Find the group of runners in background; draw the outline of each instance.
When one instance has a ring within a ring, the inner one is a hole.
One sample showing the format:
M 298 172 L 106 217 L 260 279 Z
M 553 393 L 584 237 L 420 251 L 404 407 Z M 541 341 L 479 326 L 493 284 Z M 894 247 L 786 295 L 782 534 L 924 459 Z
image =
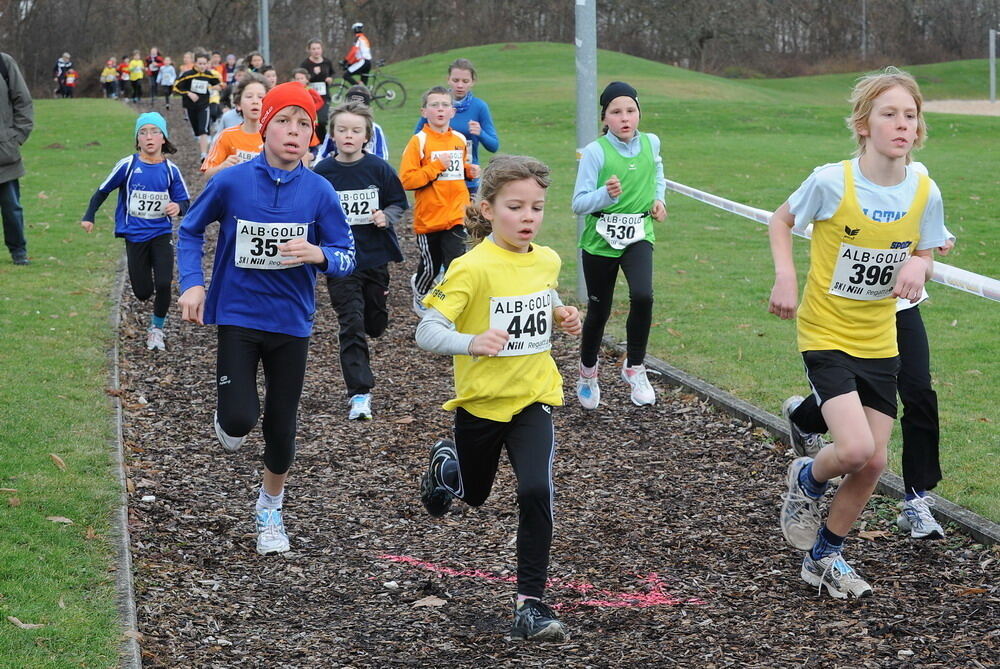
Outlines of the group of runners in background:
M 410 280 L 419 348 L 454 358 L 455 395 L 443 408 L 455 411 L 454 434 L 432 444 L 420 483 L 421 501 L 432 516 L 445 515 L 456 497 L 475 507 L 487 501 L 505 447 L 518 482 L 517 582 L 511 638 L 562 641 L 569 633 L 543 599 L 553 530 L 554 406 L 563 405 L 563 381 L 550 352 L 555 327 L 581 339 L 576 391 L 581 407 L 594 412 L 601 406 L 599 351 L 620 270 L 629 286 L 626 356 L 616 371 L 635 406 L 655 405 L 656 395 L 644 365 L 653 306 L 653 244 L 667 213 L 660 139 L 640 130 L 640 95 L 627 82 L 610 82 L 599 97 L 603 134 L 582 152 L 571 209 L 587 218 L 579 243 L 588 295 L 585 318 L 558 296 L 559 255 L 534 241 L 542 225 L 550 171 L 528 156 L 497 155 L 481 169 L 480 148 L 495 154 L 501 144 L 487 104 L 472 94 L 478 72 L 466 58 L 449 65 L 446 82 L 423 93 L 420 118 L 402 153 L 398 173 L 390 164 L 388 143 L 372 117 L 370 94 L 360 81 L 342 105 L 330 110 L 325 87 L 334 73 L 318 42 L 308 43 L 308 58 L 292 83 L 269 82 L 250 54 L 243 78 L 219 75 L 204 53 L 170 85 L 182 93 L 194 133 L 201 140 L 206 188 L 192 204 L 181 173 L 167 157 L 175 151 L 163 116 L 147 111 L 135 121 L 136 153 L 121 159 L 94 195 L 81 225 L 90 233 L 98 206 L 117 189 L 116 234 L 125 238 L 133 291 L 140 300 L 155 296 L 146 346 L 163 351 L 173 268 L 172 217 L 182 216 L 177 242 L 181 318 L 218 329 L 216 436 L 226 451 L 237 451 L 262 415 L 255 374 L 263 367 L 266 389 L 263 400 L 264 474 L 255 507 L 258 552 L 265 555 L 290 549 L 282 515 L 285 484 L 296 450 L 296 420 L 313 320 L 315 279 L 323 273 L 339 323 L 340 358 L 351 420 L 373 418 L 369 340 L 388 328 L 389 264 L 403 260 L 395 228 L 410 205 L 404 191 L 413 191 L 413 228 L 420 261 Z M 954 239 L 945 228 L 940 191 L 911 153 L 926 139 L 920 91 L 910 75 L 889 67 L 855 86 L 850 128 L 859 143 L 856 158 L 819 167 L 774 214 L 770 225 L 776 276 L 769 309 L 783 319 L 798 316 L 798 338 L 812 392 L 785 402 L 796 454 L 785 483 L 780 526 L 790 544 L 804 552 L 801 577 L 837 598 L 870 596 L 872 589 L 843 558 L 843 540 L 865 506 L 883 469 L 896 408 L 897 378 L 904 403 L 904 477 L 910 490 L 898 523 L 917 538 L 944 536 L 931 514 L 928 492 L 939 481 L 937 409 L 930 383 L 926 338 L 916 306 L 924 297 L 935 248 L 947 253 Z M 212 89 L 230 85 L 236 123 L 220 133 L 210 153 L 199 105 Z M 789 232 L 812 224 L 812 254 L 801 306 Z M 202 263 L 205 229 L 216 221 L 219 227 L 211 281 L 207 288 Z M 818 505 L 831 479 L 842 477 L 824 523 Z

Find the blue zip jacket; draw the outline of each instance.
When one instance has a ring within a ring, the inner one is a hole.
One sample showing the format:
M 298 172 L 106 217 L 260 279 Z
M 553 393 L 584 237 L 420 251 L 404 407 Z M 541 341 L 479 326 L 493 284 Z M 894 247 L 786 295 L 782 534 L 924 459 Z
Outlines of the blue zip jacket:
M 315 310 L 315 284 L 317 271 L 333 277 L 350 275 L 355 267 L 354 241 L 335 190 L 326 179 L 299 165 L 290 172 L 269 166 L 264 152 L 252 160 L 219 172 L 210 180 L 185 217 L 178 232 L 178 263 L 181 294 L 192 286 L 205 285 L 202 263 L 205 228 L 216 220 L 220 225 L 212 276 L 206 299 L 204 319 L 207 324 L 232 325 L 301 337 L 310 336 Z M 281 260 L 275 245 L 286 240 L 284 230 L 303 230 L 309 243 L 320 246 L 327 261 L 321 265 L 306 264 L 280 269 L 263 269 L 252 265 Z M 273 233 L 260 233 L 269 224 L 280 224 Z
M 487 102 L 475 97 L 470 90 L 463 99 L 454 102 L 456 112 L 454 117 L 449 121 L 449 127 L 463 134 L 471 143 L 472 149 L 471 154 L 473 163 L 479 165 L 479 146 L 482 145 L 488 152 L 495 153 L 499 150 L 499 140 Z M 469 132 L 469 121 L 478 121 L 481 126 L 481 133 L 478 137 Z M 428 122 L 422 116 L 418 121 L 414 130 L 415 135 Z M 468 186 L 473 193 L 477 188 L 478 180 L 466 180 Z
M 159 163 L 148 163 L 141 160 L 139 154 L 133 154 L 118 161 L 111 172 L 92 197 L 82 220 L 94 221 L 98 208 L 115 189 L 119 191 L 115 213 L 115 236 L 124 238 L 130 242 L 144 242 L 160 236 L 172 233 L 171 218 L 164 213 L 164 208 L 168 202 L 179 203 L 183 215 L 190 198 L 186 185 L 179 169 L 173 162 L 167 159 Z M 142 199 L 143 192 L 150 196 L 161 196 L 161 199 Z M 133 211 L 141 215 L 133 215 Z

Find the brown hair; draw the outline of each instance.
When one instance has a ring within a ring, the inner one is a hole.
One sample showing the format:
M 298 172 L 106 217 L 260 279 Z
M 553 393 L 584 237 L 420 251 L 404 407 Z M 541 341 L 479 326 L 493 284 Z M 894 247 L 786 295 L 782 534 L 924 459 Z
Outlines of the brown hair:
M 477 245 L 492 232 L 492 224 L 482 213 L 481 202 L 486 201 L 493 205 L 500 190 L 508 183 L 525 179 L 534 179 L 537 184 L 544 189 L 550 185 L 550 170 L 544 163 L 532 157 L 516 155 L 497 155 L 492 158 L 482 173 L 476 201 L 466 207 L 464 223 L 470 237 L 469 246 Z
M 448 68 L 449 77 L 453 70 L 458 69 L 466 70 L 470 72 L 473 81 L 477 81 L 477 72 L 471 61 L 465 58 L 458 58 L 451 63 Z
M 896 86 L 900 86 L 912 96 L 915 102 L 917 113 L 917 133 L 911 152 L 922 147 L 927 135 L 927 127 L 922 112 L 923 99 L 918 84 L 912 75 L 893 66 L 888 66 L 884 70 L 866 75 L 860 78 L 853 89 L 850 101 L 853 107 L 851 115 L 845 119 L 847 126 L 852 132 L 857 145 L 855 156 L 862 156 L 866 150 L 867 137 L 861 135 L 859 131 L 867 128 L 868 120 L 872 112 L 874 100 L 884 92 Z M 912 159 L 908 153 L 906 163 Z
M 357 116 L 361 117 L 365 120 L 366 132 L 365 142 L 370 141 L 373 135 L 373 115 L 370 108 L 362 103 L 354 101 L 349 101 L 341 104 L 329 113 L 328 133 L 332 136 L 337 115 L 345 113 L 353 114 Z
M 269 83 L 265 77 L 258 73 L 249 71 L 234 85 L 231 99 L 234 107 L 241 104 L 242 95 L 246 88 L 251 84 L 259 84 L 264 87 L 265 93 L 269 91 L 271 87 Z M 243 111 L 239 110 L 241 117 Z
M 452 92 L 447 88 L 443 86 L 434 86 L 423 93 L 421 100 L 421 107 L 423 108 L 427 106 L 429 96 L 435 94 L 448 96 L 450 100 L 454 101 Z

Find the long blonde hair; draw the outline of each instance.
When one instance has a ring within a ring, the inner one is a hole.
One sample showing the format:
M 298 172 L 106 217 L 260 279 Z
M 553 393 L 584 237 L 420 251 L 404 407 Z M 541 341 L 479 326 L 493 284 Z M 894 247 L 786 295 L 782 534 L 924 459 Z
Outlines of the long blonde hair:
M 550 185 L 550 170 L 544 163 L 532 157 L 516 155 L 497 155 L 492 158 L 482 173 L 476 201 L 466 207 L 464 223 L 470 238 L 469 244 L 473 247 L 492 233 L 492 224 L 482 213 L 481 202 L 486 201 L 493 205 L 501 188 L 508 183 L 525 179 L 534 179 L 537 184 L 544 189 Z
M 912 96 L 915 102 L 917 111 L 917 133 L 911 152 L 922 147 L 927 136 L 927 127 L 922 112 L 923 98 L 916 80 L 912 75 L 893 66 L 888 66 L 884 70 L 866 75 L 859 79 L 854 88 L 850 99 L 853 109 L 851 115 L 845 119 L 847 126 L 852 132 L 857 145 L 854 156 L 862 156 L 866 150 L 867 137 L 860 134 L 860 130 L 865 129 L 872 111 L 874 100 L 884 92 L 896 86 L 900 86 Z M 912 159 L 908 154 L 907 163 Z

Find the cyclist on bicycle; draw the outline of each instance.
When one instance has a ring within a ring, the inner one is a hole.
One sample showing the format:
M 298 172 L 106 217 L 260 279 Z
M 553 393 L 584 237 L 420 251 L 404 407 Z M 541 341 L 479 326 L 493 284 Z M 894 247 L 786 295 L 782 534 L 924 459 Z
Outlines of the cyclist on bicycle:
M 355 37 L 354 42 L 341 64 L 345 69 L 343 78 L 353 86 L 358 84 L 355 74 L 361 79 L 361 83 L 367 86 L 368 82 L 368 74 L 371 69 L 372 61 L 370 42 L 363 32 L 364 26 L 362 22 L 356 22 L 351 27 Z

